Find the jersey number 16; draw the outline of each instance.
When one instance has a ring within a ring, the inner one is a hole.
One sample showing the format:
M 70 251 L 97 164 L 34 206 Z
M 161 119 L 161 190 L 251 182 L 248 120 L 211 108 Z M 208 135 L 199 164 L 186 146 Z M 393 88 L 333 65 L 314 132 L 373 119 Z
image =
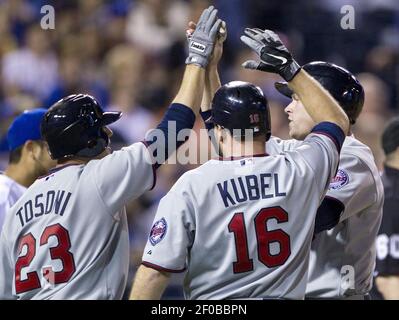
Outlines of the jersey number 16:
M 267 230 L 267 221 L 270 219 L 275 219 L 279 223 L 283 223 L 288 221 L 288 214 L 280 207 L 263 208 L 254 218 L 255 231 L 257 242 L 258 259 L 266 266 L 270 268 L 276 267 L 284 264 L 287 260 L 291 253 L 290 242 L 290 236 L 281 229 L 271 230 L 272 231 Z M 239 273 L 247 272 L 253 270 L 253 260 L 249 258 L 247 234 L 244 217 L 244 213 L 236 213 L 231 220 L 228 226 L 228 231 L 234 233 L 237 261 L 233 263 L 233 273 Z M 272 255 L 270 252 L 270 244 L 275 242 L 279 244 L 279 253 Z

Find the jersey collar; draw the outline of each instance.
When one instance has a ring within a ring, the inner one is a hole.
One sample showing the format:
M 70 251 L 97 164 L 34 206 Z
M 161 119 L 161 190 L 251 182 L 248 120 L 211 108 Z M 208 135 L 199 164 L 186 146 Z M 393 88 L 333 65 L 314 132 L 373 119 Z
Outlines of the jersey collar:
M 244 159 L 248 158 L 261 157 L 265 157 L 270 155 L 266 153 L 262 153 L 262 154 L 249 155 L 245 156 L 240 156 L 222 157 L 217 158 L 214 160 L 223 161 L 231 161 Z
M 67 164 L 60 166 L 54 168 L 49 170 L 48 174 L 38 177 L 38 179 L 41 179 L 49 176 L 50 175 L 54 174 L 54 173 L 64 169 L 70 166 L 84 165 L 81 163 L 70 163 L 72 164 Z

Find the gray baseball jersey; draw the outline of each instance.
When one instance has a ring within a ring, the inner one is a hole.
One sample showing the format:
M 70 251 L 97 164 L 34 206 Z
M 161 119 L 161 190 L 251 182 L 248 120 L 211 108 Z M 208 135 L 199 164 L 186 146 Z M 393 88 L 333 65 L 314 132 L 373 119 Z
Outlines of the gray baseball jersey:
M 0 172 L 0 233 L 1 235 L 2 228 L 6 214 L 9 210 L 17 201 L 23 194 L 27 188 L 19 184 L 7 176 Z
M 153 171 L 149 152 L 143 143 L 136 143 L 99 160 L 93 160 L 85 165 L 71 165 L 58 168 L 47 176 L 37 180 L 19 200 L 7 215 L 0 241 L 0 299 L 120 299 L 125 288 L 128 271 L 129 256 L 128 228 L 124 205 L 130 200 L 150 189 L 154 181 Z
M 332 229 L 317 234 L 311 246 L 308 283 L 306 293 L 307 297 L 328 298 L 343 298 L 347 296 L 363 295 L 368 293 L 371 288 L 376 254 L 375 241 L 382 218 L 383 196 L 383 186 L 371 150 L 353 136 L 347 136 L 341 151 L 339 168 L 337 174 L 331 182 L 326 196 L 337 200 L 344 205 L 344 210 L 341 215 L 339 223 Z M 267 144 L 267 151 L 271 154 L 276 154 L 289 150 L 293 150 L 301 145 L 302 141 L 292 140 L 284 141 L 273 137 Z
M 169 272 L 181 272 L 187 269 L 184 284 L 185 298 L 190 299 L 278 298 L 303 299 L 305 292 L 309 254 L 316 211 L 327 189 L 329 181 L 336 171 L 339 158 L 336 145 L 329 137 L 321 134 L 311 134 L 306 139 L 304 145 L 291 152 L 273 156 L 265 155 L 226 160 L 211 160 L 199 167 L 184 174 L 161 201 L 143 255 L 143 264 L 149 267 Z

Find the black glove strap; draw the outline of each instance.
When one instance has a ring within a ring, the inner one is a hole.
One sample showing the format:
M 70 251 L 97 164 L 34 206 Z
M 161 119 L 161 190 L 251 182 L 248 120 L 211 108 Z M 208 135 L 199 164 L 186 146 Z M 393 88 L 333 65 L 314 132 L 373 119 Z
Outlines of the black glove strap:
M 295 76 L 301 69 L 301 66 L 294 60 L 289 64 L 285 65 L 280 71 L 280 74 L 284 80 L 288 81 L 287 82 L 292 80 Z

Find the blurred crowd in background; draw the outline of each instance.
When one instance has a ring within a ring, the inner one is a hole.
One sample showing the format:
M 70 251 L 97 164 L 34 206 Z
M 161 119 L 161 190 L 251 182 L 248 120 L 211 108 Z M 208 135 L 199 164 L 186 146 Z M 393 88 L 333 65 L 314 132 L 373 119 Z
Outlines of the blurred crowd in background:
M 23 110 L 39 107 L 47 108 L 66 95 L 79 92 L 93 94 L 105 109 L 123 111 L 123 118 L 110 128 L 114 130 L 113 144 L 115 148 L 141 140 L 149 129 L 156 126 L 177 91 L 185 65 L 186 49 L 185 29 L 189 20 L 196 21 L 204 8 L 213 3 L 219 10 L 219 16 L 227 22 L 228 34 L 220 69 L 222 83 L 234 80 L 250 81 L 260 86 L 268 97 L 272 115 L 272 135 L 288 139 L 288 123 L 283 109 L 290 101 L 276 92 L 273 85 L 279 76 L 244 70 L 240 63 L 255 56 L 238 40 L 245 27 L 269 28 L 278 32 L 299 63 L 303 64 L 317 59 L 337 63 L 356 74 L 364 87 L 366 97 L 363 111 L 354 128 L 354 134 L 372 149 L 378 166 L 382 169 L 383 155 L 380 143 L 380 135 L 388 119 L 399 112 L 399 1 L 395 0 L 143 0 L 0 0 L 0 171 L 7 164 L 8 158 L 5 134 L 12 119 Z M 128 212 L 131 234 L 131 277 L 140 262 L 141 256 L 158 202 L 182 173 L 194 166 L 166 165 L 159 170 L 156 188 L 128 206 Z M 55 30 L 43 30 L 40 25 L 42 6 L 48 4 L 55 8 Z M 355 29 L 341 29 L 341 7 L 349 3 L 355 8 Z M 172 284 L 166 292 L 166 297 L 177 298 L 181 296 L 180 286 Z M 201 120 L 197 120 L 196 130 L 202 128 Z

